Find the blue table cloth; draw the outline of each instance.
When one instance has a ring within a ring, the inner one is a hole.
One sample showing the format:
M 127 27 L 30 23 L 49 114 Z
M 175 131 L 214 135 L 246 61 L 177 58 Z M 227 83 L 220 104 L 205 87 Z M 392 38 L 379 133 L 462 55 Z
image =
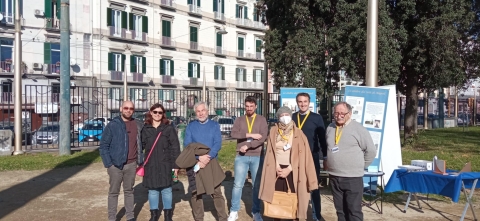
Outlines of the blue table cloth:
M 433 173 L 433 171 L 408 171 L 405 169 L 396 169 L 392 174 L 385 188 L 385 193 L 400 191 L 407 191 L 412 193 L 435 194 L 446 196 L 451 198 L 453 202 L 457 203 L 459 199 L 460 193 L 462 186 L 462 180 L 464 183 L 466 188 L 470 189 L 472 187 L 474 179 L 480 179 L 480 172 L 473 172 L 461 173 L 458 175 L 444 175 Z M 479 180 L 475 188 L 480 188 L 480 182 Z M 447 171 L 451 173 L 455 171 Z

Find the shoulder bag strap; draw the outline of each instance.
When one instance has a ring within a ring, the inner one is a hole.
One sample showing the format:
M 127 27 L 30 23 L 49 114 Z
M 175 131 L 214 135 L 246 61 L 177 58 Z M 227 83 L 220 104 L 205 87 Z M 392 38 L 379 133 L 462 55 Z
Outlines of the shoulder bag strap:
M 162 133 L 163 132 L 160 132 L 157 137 L 149 153 L 149 154 L 146 159 L 144 165 L 147 163 L 150 157 L 150 156 L 152 153 L 155 147 L 158 140 Z

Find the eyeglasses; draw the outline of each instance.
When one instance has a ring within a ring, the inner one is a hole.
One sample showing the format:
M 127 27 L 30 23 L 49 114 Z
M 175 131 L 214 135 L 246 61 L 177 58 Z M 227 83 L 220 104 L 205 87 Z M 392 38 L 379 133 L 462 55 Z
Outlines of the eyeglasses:
M 163 114 L 163 112 L 161 111 L 152 111 L 153 114 Z
M 133 111 L 134 109 L 134 107 L 122 107 L 124 108 L 122 109 L 127 111 L 128 110 Z
M 337 116 L 343 116 L 343 117 L 347 115 L 348 114 L 350 113 L 348 112 L 344 113 L 336 112 L 334 114 L 335 118 Z

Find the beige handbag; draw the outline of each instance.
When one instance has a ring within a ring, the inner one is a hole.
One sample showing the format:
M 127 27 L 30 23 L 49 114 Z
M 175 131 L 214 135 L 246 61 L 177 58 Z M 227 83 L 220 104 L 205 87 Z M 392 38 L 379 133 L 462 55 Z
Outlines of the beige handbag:
M 273 199 L 271 203 L 264 201 L 264 216 L 280 219 L 296 219 L 298 204 L 297 195 L 296 193 L 292 193 L 289 184 L 288 180 L 286 180 L 287 184 L 288 190 L 287 192 L 278 191 L 274 191 Z M 277 176 L 276 180 L 279 178 Z

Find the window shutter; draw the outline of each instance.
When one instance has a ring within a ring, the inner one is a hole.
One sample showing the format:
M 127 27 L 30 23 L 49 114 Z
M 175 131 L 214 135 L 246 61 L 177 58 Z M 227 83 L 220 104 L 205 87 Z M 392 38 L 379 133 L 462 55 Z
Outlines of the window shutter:
M 225 13 L 225 8 L 224 10 L 225 3 L 224 5 L 225 0 L 221 0 L 221 13 Z
M 111 8 L 107 8 L 107 16 L 106 14 L 107 18 L 107 26 L 113 26 L 112 23 L 112 10 Z
M 60 0 L 56 0 L 56 15 L 57 19 L 61 19 L 61 2 Z
M 121 54 L 121 71 L 124 72 L 125 70 L 125 64 L 126 56 L 127 55 Z
M 256 71 L 257 70 L 253 69 L 253 82 L 256 82 Z
M 243 81 L 246 81 L 246 69 L 243 69 Z
M 200 7 L 201 7 L 201 0 L 197 0 L 197 6 Z
M 164 59 L 160 59 L 160 75 L 166 75 L 165 70 L 165 61 Z
M 146 72 L 146 58 L 144 57 L 142 57 L 142 73 L 145 74 Z
M 163 94 L 163 90 L 159 89 L 161 90 L 158 90 L 158 94 L 159 98 L 158 99 L 162 101 L 164 100 L 163 97 L 164 97 Z
M 147 99 L 147 90 L 146 89 L 142 89 L 142 99 L 145 99 L 143 100 Z
M 135 89 L 134 88 L 130 88 L 130 100 L 134 101 L 135 99 Z
M 51 43 L 47 42 L 45 42 L 44 45 L 44 64 L 51 64 Z
M 262 45 L 262 41 L 258 39 L 256 41 L 256 52 L 261 52 Z
M 121 22 L 122 20 L 121 24 L 121 28 L 126 29 L 127 29 L 127 12 L 123 11 L 121 13 Z
M 128 25 L 129 23 L 128 27 L 129 25 L 128 29 L 130 30 L 134 30 L 134 21 L 133 23 L 134 18 L 133 20 L 134 15 L 132 13 L 128 13 Z
M 170 60 L 170 76 L 174 76 L 174 61 L 172 60 Z
M 167 31 L 166 34 L 167 32 L 167 37 L 171 37 L 171 21 L 167 21 Z
M 213 10 L 214 12 L 218 12 L 219 11 L 218 8 L 218 0 L 213 0 Z
M 165 37 L 167 36 L 166 32 L 167 34 L 166 29 L 167 31 L 167 23 L 166 25 L 167 21 L 166 20 L 162 20 L 162 36 L 166 36 Z
M 194 37 L 195 27 L 190 26 L 190 40 L 191 42 L 194 41 L 195 38 Z
M 238 50 L 244 50 L 244 38 L 242 37 L 238 37 Z
M 146 16 L 142 16 L 142 32 L 144 33 L 148 33 L 148 17 Z
M 171 90 L 170 93 L 170 98 L 171 100 L 175 100 L 175 90 Z
M 254 8 L 253 15 L 253 17 L 254 21 L 258 21 L 257 10 L 258 9 Z
M 131 73 L 135 73 L 137 72 L 136 67 L 137 67 L 137 63 L 136 56 L 130 55 L 130 71 Z
M 50 0 L 45 0 L 44 3 L 44 17 L 46 18 L 50 18 L 54 17 L 52 15 L 52 1 Z M 107 15 L 108 13 L 108 8 L 107 10 Z M 2 2 L 4 2 L 3 0 Z
M 218 80 L 219 79 L 218 76 L 219 72 L 218 74 L 218 66 L 214 66 L 214 80 Z
M 113 55 L 113 53 L 109 52 L 108 55 L 108 70 L 114 70 Z
M 260 71 L 261 77 L 261 82 L 264 82 L 264 71 L 262 70 Z
M 197 63 L 197 78 L 200 78 L 200 64 Z
M 222 34 L 218 33 L 216 35 L 217 39 L 216 46 L 221 47 L 222 45 Z
M 222 79 L 220 80 L 225 80 L 225 68 L 226 67 L 222 66 Z
M 239 68 L 236 68 L 236 72 L 235 77 L 236 81 L 239 81 Z
M 5 13 L 5 10 L 4 1 L 0 1 L 0 11 L 1 13 Z M 14 10 L 15 12 L 15 7 Z
M 193 77 L 193 65 L 190 61 L 188 64 L 188 77 L 191 78 Z
M 108 99 L 112 99 L 113 97 L 113 88 L 108 88 Z
M 188 5 L 189 4 L 192 4 L 192 0 L 187 0 Z
M 239 6 L 240 5 L 236 4 L 236 18 L 239 18 L 240 17 Z
M 244 19 L 248 19 L 248 7 L 244 6 Z

